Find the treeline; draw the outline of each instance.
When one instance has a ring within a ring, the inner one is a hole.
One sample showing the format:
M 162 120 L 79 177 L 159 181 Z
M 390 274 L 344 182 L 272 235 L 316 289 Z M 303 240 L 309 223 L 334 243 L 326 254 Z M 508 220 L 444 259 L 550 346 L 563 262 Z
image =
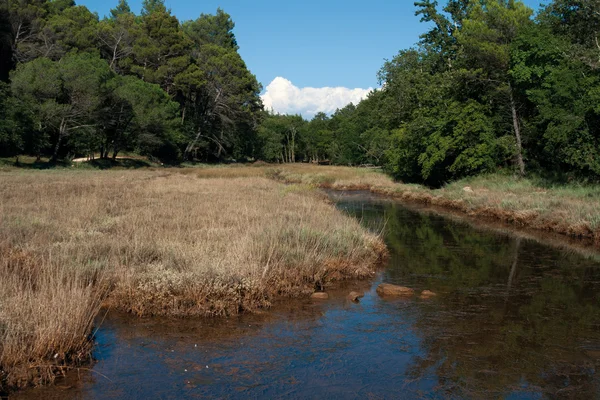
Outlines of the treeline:
M 144 0 L 141 15 L 134 15 L 123 0 L 104 19 L 69 0 L 8 0 L 0 3 L 0 79 L 7 83 L 0 83 L 0 157 L 25 153 L 57 159 L 92 154 L 112 157 L 125 150 L 153 156 L 167 162 L 242 160 L 263 160 L 273 162 L 314 162 L 353 165 L 381 165 L 398 180 L 436 185 L 466 176 L 503 169 L 522 175 L 533 173 L 598 180 L 600 176 L 600 0 L 554 0 L 536 12 L 517 0 L 449 0 L 442 7 L 434 0 L 416 1 L 416 12 L 430 28 L 414 48 L 404 50 L 383 65 L 378 75 L 382 87 L 357 105 L 351 104 L 329 116 L 319 112 L 310 122 L 297 115 L 276 115 L 264 111 L 259 95 L 261 87 L 239 55 L 231 17 L 221 10 L 192 21 L 179 22 L 160 0 Z
M 554 0 L 535 14 L 519 0 L 449 0 L 442 9 L 436 1 L 424 0 L 416 3 L 417 13 L 431 28 L 414 48 L 400 51 L 398 55 L 385 63 L 378 74 L 382 87 L 356 106 L 350 105 L 338 111 L 330 118 L 318 114 L 304 129 L 305 135 L 294 140 L 304 159 L 325 159 L 344 164 L 380 164 L 398 180 L 436 185 L 466 176 L 504 169 L 522 175 L 533 172 L 556 177 L 573 177 L 597 180 L 600 176 L 600 0 Z M 275 120 L 260 129 L 276 132 L 268 126 L 276 126 L 283 117 L 271 117 Z M 274 160 L 286 159 L 275 150 L 264 154 Z M 280 134 L 283 144 L 288 144 L 290 135 Z M 277 142 L 277 134 L 267 135 L 270 141 Z
M 126 1 L 121 0 L 108 16 L 100 20 L 96 14 L 70 0 L 9 0 L 0 2 L 0 78 L 5 83 L 0 83 L 0 157 L 25 153 L 50 157 L 55 161 L 61 158 L 99 154 L 103 157 L 116 157 L 120 151 L 127 150 L 156 157 L 165 161 L 178 162 L 185 159 L 212 160 L 240 158 L 255 152 L 257 128 L 263 112 L 259 95 L 261 87 L 240 56 L 230 16 L 219 9 L 215 15 L 202 14 L 198 19 L 181 22 L 165 7 L 163 0 L 144 0 L 141 15 L 132 13 Z
M 310 122 L 306 121 L 299 115 L 280 115 L 266 112 L 258 131 L 258 147 L 257 158 L 270 162 L 307 162 L 346 165 L 380 165 L 383 160 L 382 153 L 386 148 L 377 148 L 378 137 L 382 135 L 387 137 L 387 133 L 369 127 L 370 118 L 377 118 L 377 114 L 361 113 L 357 110 L 365 111 L 364 100 L 356 107 L 352 104 L 336 111 L 331 117 L 323 113 L 317 113 Z M 379 145 L 388 146 L 387 141 Z

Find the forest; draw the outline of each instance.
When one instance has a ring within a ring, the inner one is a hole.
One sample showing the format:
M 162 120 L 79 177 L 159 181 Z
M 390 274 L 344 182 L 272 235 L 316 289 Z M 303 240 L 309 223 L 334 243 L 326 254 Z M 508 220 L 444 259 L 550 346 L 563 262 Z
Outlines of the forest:
M 404 49 L 383 64 L 377 75 L 381 87 L 357 105 L 350 104 L 331 115 L 319 113 L 310 122 L 297 115 L 280 115 L 264 109 L 260 97 L 262 87 L 240 56 L 231 17 L 221 9 L 188 21 L 179 21 L 161 0 L 145 0 L 140 15 L 135 15 L 123 0 L 104 19 L 69 0 L 9 0 L 0 4 L 0 158 L 26 154 L 55 161 L 94 154 L 102 158 L 113 158 L 124 151 L 145 155 L 169 164 L 188 162 L 242 162 L 260 160 L 277 163 L 309 162 L 343 165 L 379 165 L 397 180 L 436 186 L 469 176 L 501 171 L 521 176 L 533 174 L 559 179 L 597 181 L 600 177 L 600 0 L 555 0 L 535 11 L 516 0 L 450 0 L 441 5 L 432 0 L 415 1 L 415 11 L 426 31 L 412 48 Z

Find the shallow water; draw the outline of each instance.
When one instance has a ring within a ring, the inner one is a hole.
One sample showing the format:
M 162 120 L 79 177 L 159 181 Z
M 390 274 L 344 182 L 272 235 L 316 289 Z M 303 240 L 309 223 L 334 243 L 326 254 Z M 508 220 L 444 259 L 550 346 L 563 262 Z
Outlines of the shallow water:
M 557 398 L 600 398 L 600 380 L 596 372 L 600 366 L 600 255 L 551 246 L 540 241 L 474 227 L 465 222 L 360 194 L 331 194 L 340 208 L 359 218 L 367 227 L 383 230 L 392 255 L 387 266 L 370 282 L 350 282 L 331 290 L 329 301 L 289 301 L 261 314 L 220 320 L 139 319 L 115 313 L 100 316 L 94 365 L 57 382 L 56 386 L 20 392 L 14 399 L 46 398 L 50 399 L 183 398 L 384 398 L 497 398 L 520 399 Z M 434 299 L 382 299 L 374 291 L 381 281 L 437 292 Z M 350 290 L 365 290 L 365 296 L 357 305 L 344 299 Z

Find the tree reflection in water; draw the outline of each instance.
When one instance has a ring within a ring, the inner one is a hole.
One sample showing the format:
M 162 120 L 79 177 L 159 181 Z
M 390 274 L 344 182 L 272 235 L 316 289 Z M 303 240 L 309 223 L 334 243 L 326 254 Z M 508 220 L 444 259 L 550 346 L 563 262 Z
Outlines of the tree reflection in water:
M 433 300 L 417 302 L 415 330 L 422 339 L 421 345 L 422 355 L 413 357 L 407 379 L 411 383 L 435 373 L 439 382 L 438 391 L 448 396 L 469 397 L 506 396 L 512 393 L 529 391 L 554 397 L 598 398 L 600 394 L 599 383 L 595 373 L 600 364 L 600 265 L 596 261 L 571 252 L 553 249 L 531 240 L 477 230 L 467 224 L 443 218 L 431 213 L 417 213 L 390 202 L 358 206 L 351 201 L 339 205 L 357 215 L 369 226 L 385 226 L 385 235 L 392 254 L 384 280 L 421 289 L 429 289 L 440 294 Z

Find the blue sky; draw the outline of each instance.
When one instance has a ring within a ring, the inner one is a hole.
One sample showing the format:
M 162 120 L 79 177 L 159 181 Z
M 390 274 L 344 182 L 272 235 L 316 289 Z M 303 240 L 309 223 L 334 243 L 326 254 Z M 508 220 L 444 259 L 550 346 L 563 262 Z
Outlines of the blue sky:
M 301 1 L 249 0 L 166 0 L 166 4 L 180 20 L 196 19 L 201 13 L 214 13 L 218 6 L 230 14 L 236 26 L 234 31 L 240 47 L 240 54 L 266 90 L 278 90 L 279 101 L 285 103 L 286 96 L 304 96 L 303 88 L 338 88 L 339 90 L 314 91 L 302 101 L 310 103 L 313 95 L 330 102 L 330 107 L 336 107 L 348 99 L 356 102 L 356 97 L 377 85 L 376 73 L 386 59 L 392 58 L 399 50 L 412 46 L 427 28 L 414 14 L 414 0 L 305 0 Z M 116 6 L 117 0 L 78 0 L 78 4 L 84 5 L 101 16 L 108 14 L 110 8 Z M 324 104 L 313 104 L 311 109 L 304 104 L 294 110 L 295 104 L 292 98 L 284 110 L 275 110 L 282 112 L 299 111 L 308 116 Z M 138 14 L 141 7 L 141 0 L 130 0 L 131 9 Z M 525 0 L 526 4 L 536 9 L 542 0 Z M 360 88 L 364 92 L 343 89 Z

